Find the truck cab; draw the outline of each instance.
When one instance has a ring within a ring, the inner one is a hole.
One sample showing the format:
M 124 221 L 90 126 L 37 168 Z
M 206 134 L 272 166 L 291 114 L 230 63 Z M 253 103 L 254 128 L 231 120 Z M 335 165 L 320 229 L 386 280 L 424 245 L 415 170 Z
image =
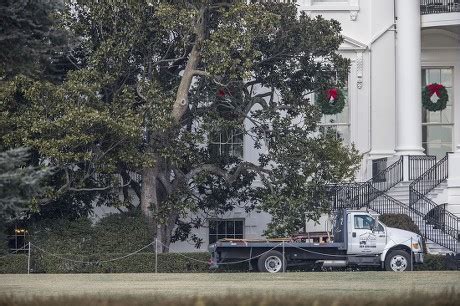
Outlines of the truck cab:
M 359 257 L 361 255 L 365 257 L 379 254 L 381 265 L 388 270 L 403 271 L 410 267 L 415 263 L 423 263 L 422 237 L 415 233 L 395 228 L 389 227 L 379 221 L 378 215 L 373 215 L 366 211 L 354 210 L 346 210 L 336 215 L 337 220 L 334 229 L 334 237 L 338 237 L 339 241 L 342 237 L 346 237 L 347 255 Z M 347 224 L 343 224 L 345 219 Z M 341 233 L 342 230 L 347 232 Z

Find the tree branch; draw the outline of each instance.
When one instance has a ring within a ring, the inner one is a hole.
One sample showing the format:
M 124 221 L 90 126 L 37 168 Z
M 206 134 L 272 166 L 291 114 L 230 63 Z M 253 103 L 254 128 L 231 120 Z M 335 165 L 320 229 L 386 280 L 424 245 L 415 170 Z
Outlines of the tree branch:
M 215 165 L 211 164 L 204 164 L 197 167 L 193 169 L 185 175 L 185 179 L 188 181 L 200 173 L 205 172 L 211 173 L 221 177 L 229 184 L 233 184 L 236 180 L 244 170 L 252 170 L 262 176 L 266 175 L 271 173 L 271 171 L 262 167 L 256 165 L 248 162 L 241 162 L 233 173 L 231 174 Z

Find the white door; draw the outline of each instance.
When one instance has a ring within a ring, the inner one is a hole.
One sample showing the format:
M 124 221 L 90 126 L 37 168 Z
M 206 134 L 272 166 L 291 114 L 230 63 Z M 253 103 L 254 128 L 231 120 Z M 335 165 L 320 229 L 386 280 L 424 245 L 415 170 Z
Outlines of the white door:
M 373 231 L 374 224 L 376 220 L 371 216 L 367 214 L 356 213 L 350 216 L 349 229 L 349 233 L 348 254 L 376 254 L 380 253 L 384 250 L 386 243 L 386 236 L 384 227 L 381 224 Z

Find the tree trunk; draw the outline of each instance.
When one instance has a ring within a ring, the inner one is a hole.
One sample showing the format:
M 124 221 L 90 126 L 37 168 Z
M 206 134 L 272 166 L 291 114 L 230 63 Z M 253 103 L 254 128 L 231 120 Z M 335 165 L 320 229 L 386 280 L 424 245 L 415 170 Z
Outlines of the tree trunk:
M 163 234 L 162 239 L 163 237 L 162 246 L 163 247 L 162 251 L 166 253 L 169 252 L 170 245 L 171 243 L 172 233 L 175 227 L 176 223 L 176 219 L 177 219 L 179 215 L 177 213 L 171 212 L 167 219 L 167 223 L 166 224 L 162 224 L 161 227 Z
M 189 55 L 188 60 L 177 91 L 176 96 L 175 102 L 173 106 L 172 117 L 176 123 L 180 123 L 180 121 L 187 109 L 189 104 L 189 100 L 188 96 L 191 84 L 197 68 L 201 60 L 201 46 L 205 38 L 206 24 L 206 8 L 204 7 L 200 10 L 199 19 L 195 27 L 195 30 L 197 37 L 193 47 Z
M 141 197 L 140 202 L 141 210 L 143 215 L 146 219 L 148 224 L 149 230 L 158 241 L 158 242 L 162 242 L 162 231 L 158 228 L 159 225 L 154 215 L 158 212 L 159 205 L 158 201 L 157 190 L 157 183 L 158 167 L 157 166 L 153 167 L 148 167 L 143 169 L 142 173 Z M 158 248 L 158 253 L 162 249 L 159 243 Z

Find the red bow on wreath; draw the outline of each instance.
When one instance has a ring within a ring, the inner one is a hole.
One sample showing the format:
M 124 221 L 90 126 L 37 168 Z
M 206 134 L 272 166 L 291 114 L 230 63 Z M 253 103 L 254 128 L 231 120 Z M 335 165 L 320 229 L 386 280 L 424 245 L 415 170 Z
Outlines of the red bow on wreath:
M 222 97 L 224 97 L 226 94 L 224 90 L 223 89 L 219 89 L 217 93 L 217 96 Z
M 430 96 L 432 96 L 435 92 L 437 96 L 440 97 L 440 90 L 444 88 L 444 86 L 440 84 L 435 83 L 427 85 L 427 87 L 430 93 Z
M 331 98 L 334 100 L 336 100 L 338 95 L 338 90 L 335 88 L 330 89 L 326 90 L 326 94 L 328 102 Z

